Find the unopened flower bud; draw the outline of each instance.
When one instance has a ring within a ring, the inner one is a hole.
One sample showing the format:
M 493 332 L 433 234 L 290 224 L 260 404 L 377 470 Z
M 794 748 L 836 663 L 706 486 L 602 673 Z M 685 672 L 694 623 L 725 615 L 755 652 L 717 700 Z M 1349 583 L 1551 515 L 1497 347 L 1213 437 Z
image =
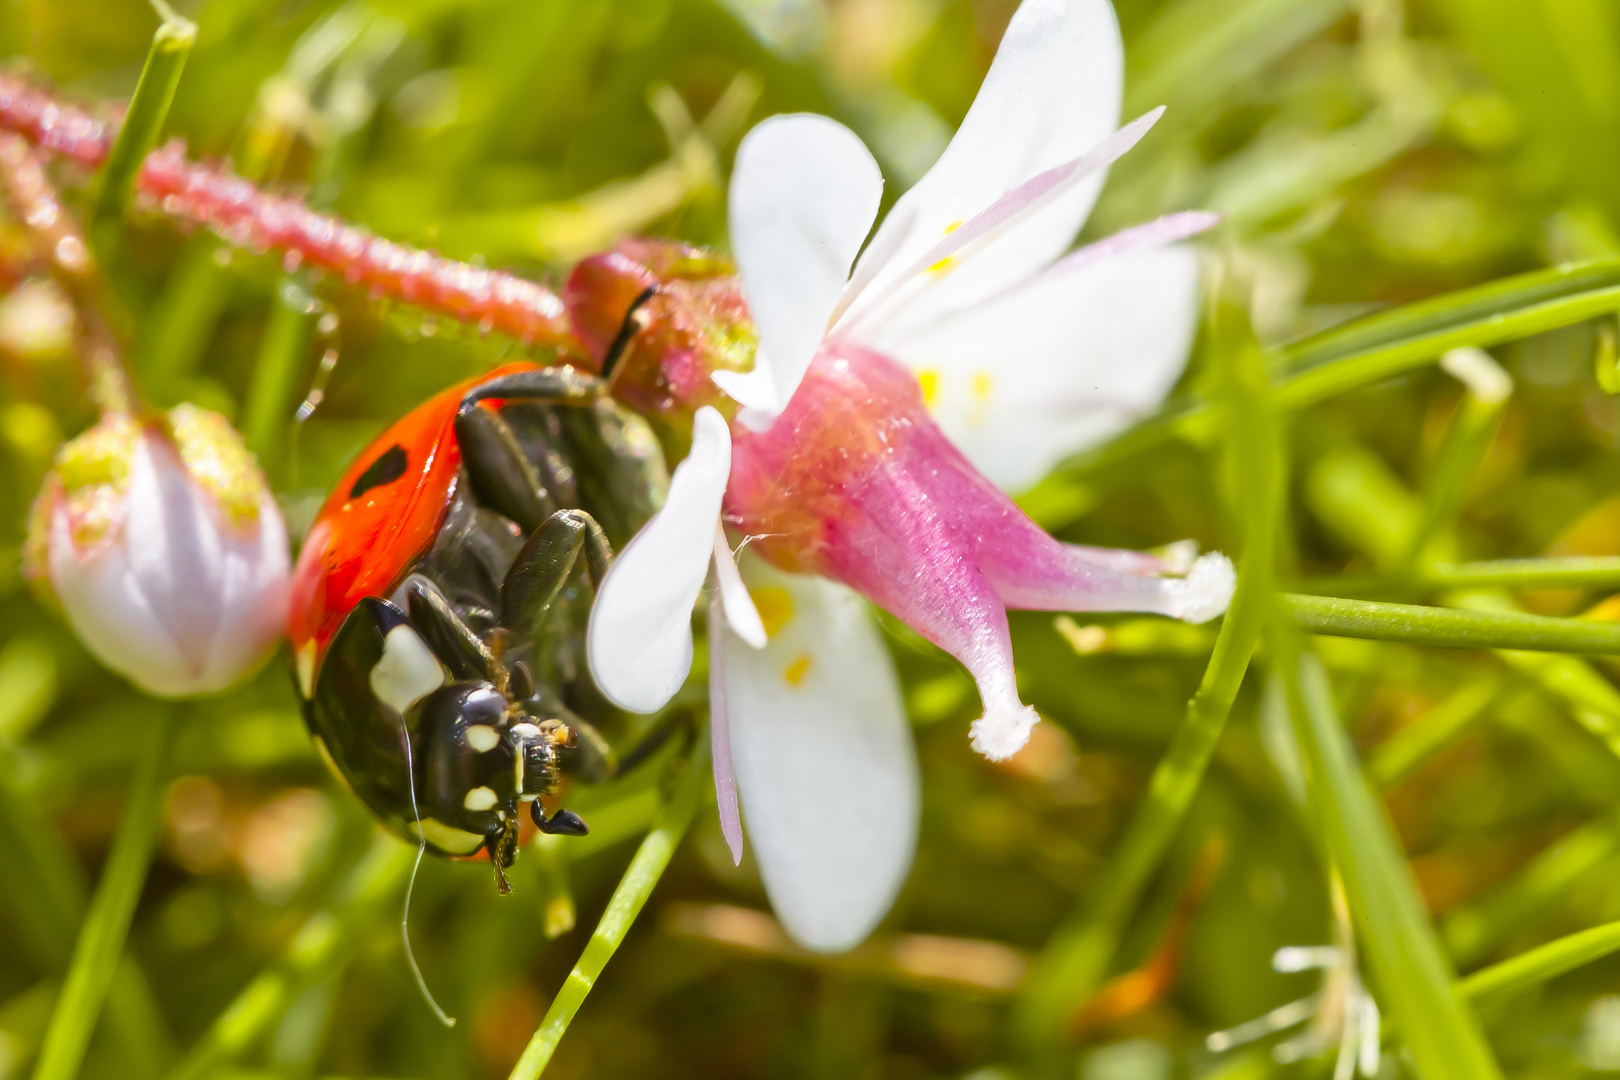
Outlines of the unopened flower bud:
M 230 687 L 258 665 L 273 648 L 286 618 L 288 557 L 285 526 L 263 476 L 238 435 L 221 415 L 183 404 L 154 425 L 127 415 L 111 415 L 61 449 L 31 511 L 24 572 L 54 595 L 85 645 L 104 663 L 155 695 L 173 697 L 213 692 Z

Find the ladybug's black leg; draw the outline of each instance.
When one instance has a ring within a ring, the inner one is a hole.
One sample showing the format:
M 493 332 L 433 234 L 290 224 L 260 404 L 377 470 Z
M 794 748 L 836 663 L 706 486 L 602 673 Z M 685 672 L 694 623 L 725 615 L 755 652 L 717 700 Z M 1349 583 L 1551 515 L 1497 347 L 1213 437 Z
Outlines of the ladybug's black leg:
M 496 877 L 499 891 L 502 895 L 509 894 L 512 889 L 504 871 L 515 862 L 517 856 L 519 833 L 514 805 L 501 822 L 489 831 L 485 842 Z
M 542 483 L 534 463 L 529 460 L 508 424 L 495 411 L 479 408 L 464 408 L 455 419 L 456 436 L 470 482 L 479 502 L 516 522 L 526 534 L 533 532 L 558 508 Z
M 584 405 L 606 396 L 606 384 L 600 379 L 567 366 L 523 370 L 486 381 L 470 389 L 462 399 L 461 412 L 470 411 L 477 402 L 488 399 L 545 401 L 550 403 Z
M 566 584 L 582 552 L 585 556 L 585 566 L 593 584 L 600 584 L 611 560 L 611 550 L 604 534 L 593 518 L 583 511 L 570 509 L 556 512 L 531 534 L 512 563 L 502 584 L 500 623 L 512 630 L 519 640 L 527 640 L 538 631 L 542 619 Z
M 412 621 L 434 653 L 449 666 L 457 680 L 490 679 L 495 677 L 497 666 L 496 658 L 488 647 L 457 614 L 437 586 L 421 575 L 413 575 L 406 583 L 407 608 Z

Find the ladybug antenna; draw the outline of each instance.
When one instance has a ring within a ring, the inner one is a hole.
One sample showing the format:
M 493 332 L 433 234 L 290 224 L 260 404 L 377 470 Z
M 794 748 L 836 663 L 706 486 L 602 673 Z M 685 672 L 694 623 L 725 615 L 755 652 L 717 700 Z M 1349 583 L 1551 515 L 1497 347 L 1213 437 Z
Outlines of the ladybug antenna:
M 618 331 L 605 353 L 599 377 L 611 386 L 616 368 L 634 337 L 645 325 L 645 320 L 637 318 L 639 311 L 658 292 L 658 284 L 653 284 L 644 289 L 631 303 L 627 309 Z
M 405 957 L 422 997 L 441 1024 L 452 1029 L 457 1023 L 456 1018 L 449 1016 L 439 1005 L 429 989 L 414 956 L 408 930 L 409 911 L 415 883 L 426 847 L 418 804 L 416 799 L 414 782 L 407 780 L 412 809 L 417 828 L 418 846 L 404 899 L 400 927 Z M 407 768 L 407 777 L 415 777 L 409 733 L 402 716 L 401 721 Z

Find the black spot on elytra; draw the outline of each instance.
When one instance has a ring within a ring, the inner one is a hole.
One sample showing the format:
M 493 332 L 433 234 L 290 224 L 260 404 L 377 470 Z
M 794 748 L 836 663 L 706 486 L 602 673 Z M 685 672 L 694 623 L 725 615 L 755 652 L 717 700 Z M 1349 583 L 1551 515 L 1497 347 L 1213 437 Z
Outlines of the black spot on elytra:
M 390 448 L 372 462 L 356 480 L 349 494 L 351 500 L 359 497 L 372 489 L 391 483 L 404 475 L 408 462 L 407 454 L 403 447 L 397 444 Z

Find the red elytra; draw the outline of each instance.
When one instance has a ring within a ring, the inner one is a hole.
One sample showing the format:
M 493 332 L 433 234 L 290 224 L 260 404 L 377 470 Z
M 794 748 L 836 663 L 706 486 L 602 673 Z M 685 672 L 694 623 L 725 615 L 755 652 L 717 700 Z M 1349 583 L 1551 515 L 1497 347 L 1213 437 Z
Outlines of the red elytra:
M 422 403 L 391 426 L 358 455 L 333 488 L 305 539 L 292 580 L 288 630 L 302 693 L 309 697 L 329 643 L 353 608 L 366 596 L 387 596 L 404 577 L 409 567 L 430 547 L 452 499 L 461 459 L 453 423 L 467 390 L 501 376 L 540 366 L 517 361 L 455 385 Z M 397 446 L 405 452 L 404 472 L 398 480 L 370 487 L 351 497 L 358 479 Z M 501 403 L 491 398 L 481 406 L 495 409 Z

